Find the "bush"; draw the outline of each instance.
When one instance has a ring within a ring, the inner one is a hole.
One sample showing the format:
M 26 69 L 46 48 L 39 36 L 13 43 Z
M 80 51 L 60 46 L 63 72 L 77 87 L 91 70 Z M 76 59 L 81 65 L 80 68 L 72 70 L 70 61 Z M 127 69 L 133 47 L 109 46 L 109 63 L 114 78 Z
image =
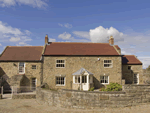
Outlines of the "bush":
M 89 91 L 94 91 L 94 87 L 93 87 L 88 90 Z
M 122 85 L 121 85 L 117 83 L 111 83 L 108 85 L 107 86 L 106 90 L 105 88 L 101 88 L 100 91 L 121 91 L 122 89 Z

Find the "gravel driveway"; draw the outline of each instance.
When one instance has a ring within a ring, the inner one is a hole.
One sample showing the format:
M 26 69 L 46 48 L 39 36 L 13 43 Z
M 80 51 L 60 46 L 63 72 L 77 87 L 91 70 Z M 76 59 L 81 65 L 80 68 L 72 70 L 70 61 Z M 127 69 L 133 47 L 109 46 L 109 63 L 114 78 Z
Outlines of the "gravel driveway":
M 0 113 L 150 113 L 150 104 L 145 104 L 132 107 L 118 108 L 107 108 L 92 110 L 75 109 L 72 109 L 60 108 L 44 105 L 39 105 L 36 101 L 35 99 L 14 99 L 16 100 L 10 99 L 4 99 L 0 100 Z

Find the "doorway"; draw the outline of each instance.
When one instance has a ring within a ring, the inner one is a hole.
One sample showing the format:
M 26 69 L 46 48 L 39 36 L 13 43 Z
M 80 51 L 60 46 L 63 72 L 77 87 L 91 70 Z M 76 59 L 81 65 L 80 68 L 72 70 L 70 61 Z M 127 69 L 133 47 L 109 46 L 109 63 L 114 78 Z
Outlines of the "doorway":
M 139 74 L 137 73 L 135 74 L 134 75 L 134 84 L 139 84 Z

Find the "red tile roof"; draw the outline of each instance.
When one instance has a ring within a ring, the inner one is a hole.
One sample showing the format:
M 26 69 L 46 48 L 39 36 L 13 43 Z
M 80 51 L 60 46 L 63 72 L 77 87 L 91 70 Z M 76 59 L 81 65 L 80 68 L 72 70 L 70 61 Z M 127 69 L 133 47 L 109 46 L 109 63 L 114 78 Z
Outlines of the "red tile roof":
M 40 59 L 42 55 L 43 46 L 7 46 L 3 53 L 2 54 L 0 58 L 0 61 L 40 61 Z
M 142 62 L 134 55 L 123 55 L 122 58 L 122 64 L 138 64 L 142 65 Z
M 119 55 L 118 53 L 113 46 L 110 46 L 109 43 L 80 43 L 64 42 L 53 42 L 51 43 L 49 44 L 51 45 L 47 45 L 45 50 L 44 55 Z

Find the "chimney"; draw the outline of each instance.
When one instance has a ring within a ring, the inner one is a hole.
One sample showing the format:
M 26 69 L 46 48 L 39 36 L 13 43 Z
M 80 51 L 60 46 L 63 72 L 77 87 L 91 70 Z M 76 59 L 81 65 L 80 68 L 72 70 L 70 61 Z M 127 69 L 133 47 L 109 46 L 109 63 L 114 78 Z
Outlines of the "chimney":
M 113 36 L 110 36 L 109 40 L 109 44 L 112 45 L 114 45 L 114 40 Z
M 45 38 L 45 44 L 48 44 L 48 35 L 46 35 Z

